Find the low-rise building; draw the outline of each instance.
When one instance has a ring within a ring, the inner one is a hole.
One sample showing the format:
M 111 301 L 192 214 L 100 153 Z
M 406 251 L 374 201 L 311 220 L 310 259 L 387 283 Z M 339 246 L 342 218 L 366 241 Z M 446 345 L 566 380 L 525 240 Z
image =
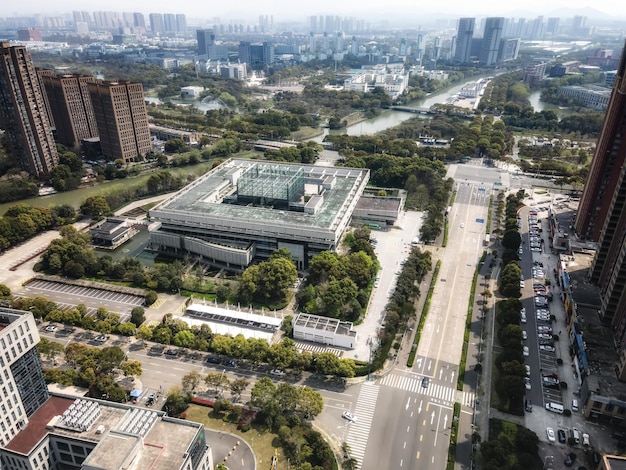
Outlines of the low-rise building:
M 294 340 L 299 340 L 312 342 L 349 349 L 355 349 L 357 341 L 357 332 L 353 327 L 353 323 L 332 318 L 300 313 L 292 320 Z

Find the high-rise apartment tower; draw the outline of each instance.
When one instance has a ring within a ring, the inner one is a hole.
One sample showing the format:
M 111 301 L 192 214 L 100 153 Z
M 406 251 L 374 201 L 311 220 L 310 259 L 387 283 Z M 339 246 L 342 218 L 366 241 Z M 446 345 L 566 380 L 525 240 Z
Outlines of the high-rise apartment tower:
M 481 66 L 491 66 L 497 64 L 500 45 L 500 40 L 503 34 L 504 22 L 504 17 L 491 17 L 486 19 L 484 31 L 479 58 Z
M 40 176 L 50 172 L 58 163 L 58 155 L 53 137 L 42 89 L 30 54 L 24 46 L 13 46 L 3 41 L 0 45 L 0 127 L 5 130 L 9 149 L 12 156 L 22 169 L 36 176 Z
M 622 53 L 613 88 L 598 141 L 579 205 L 574 224 L 575 230 L 580 236 L 597 242 L 597 252 L 589 272 L 589 279 L 600 287 L 602 299 L 600 313 L 604 322 L 613 326 L 617 341 L 626 348 L 626 146 L 624 134 L 626 127 L 626 46 Z
M 88 83 L 89 91 L 95 114 L 101 146 L 102 154 L 111 160 L 120 159 L 126 163 L 138 157 L 144 157 L 152 148 L 142 84 L 121 80 L 119 81 L 98 81 L 94 83 Z

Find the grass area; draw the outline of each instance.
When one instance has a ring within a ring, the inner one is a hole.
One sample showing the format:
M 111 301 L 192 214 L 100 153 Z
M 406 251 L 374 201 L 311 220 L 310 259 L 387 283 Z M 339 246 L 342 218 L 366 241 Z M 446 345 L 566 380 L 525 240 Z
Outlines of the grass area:
M 304 141 L 323 134 L 324 130 L 320 128 L 303 127 L 298 130 L 291 133 L 291 139 L 298 141 Z
M 224 422 L 221 418 L 211 418 L 212 408 L 191 404 L 187 411 L 187 420 L 197 422 L 202 424 L 207 428 L 220 431 L 229 432 L 239 437 L 251 446 L 256 456 L 258 468 L 268 468 L 275 451 L 278 447 L 278 457 L 280 463 L 286 461 L 281 449 L 278 445 L 279 439 L 277 435 L 270 432 L 267 428 L 255 424 L 248 432 L 244 433 L 238 430 L 236 424 Z M 214 455 L 215 465 L 221 461 L 221 456 Z
M 458 430 L 460 415 L 461 408 L 459 403 L 455 401 L 454 406 L 453 415 L 451 429 L 449 450 L 448 451 L 448 459 L 447 463 L 446 470 L 454 470 L 455 466 L 456 458 L 456 451 L 458 434 Z
M 414 362 L 418 346 L 429 309 L 431 300 L 437 280 L 439 270 L 442 262 L 439 260 L 436 265 L 433 274 L 426 299 L 422 311 L 411 351 L 407 361 L 407 366 L 411 368 Z

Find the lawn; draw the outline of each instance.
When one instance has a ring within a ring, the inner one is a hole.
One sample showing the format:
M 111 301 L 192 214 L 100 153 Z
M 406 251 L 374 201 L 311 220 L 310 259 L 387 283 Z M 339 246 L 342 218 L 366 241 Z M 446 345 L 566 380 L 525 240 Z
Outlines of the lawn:
M 266 427 L 255 424 L 250 430 L 245 433 L 238 430 L 236 424 L 226 423 L 221 419 L 211 418 L 212 408 L 191 404 L 186 411 L 187 415 L 185 419 L 203 424 L 206 428 L 228 432 L 240 437 L 251 446 L 256 456 L 258 468 L 267 468 L 277 447 L 279 463 L 285 460 L 282 449 L 278 447 L 279 440 L 277 435 L 268 431 Z

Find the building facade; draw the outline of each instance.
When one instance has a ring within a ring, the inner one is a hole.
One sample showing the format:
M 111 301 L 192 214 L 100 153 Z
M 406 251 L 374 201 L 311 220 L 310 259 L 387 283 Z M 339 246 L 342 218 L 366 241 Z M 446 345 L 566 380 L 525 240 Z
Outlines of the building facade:
M 202 424 L 167 417 L 164 412 L 105 401 L 49 394 L 35 347 L 40 339 L 32 313 L 0 307 L 0 386 L 4 392 L 0 396 L 0 467 L 4 470 L 41 470 L 58 469 L 113 470 L 128 468 L 163 470 L 209 470 L 213 468 L 212 450 L 206 439 Z
M 146 153 L 152 150 L 148 120 L 142 84 L 128 81 L 98 81 L 88 84 L 91 100 L 93 104 L 103 156 L 113 160 L 120 159 L 127 163 L 139 157 L 144 157 Z
M 35 176 L 41 176 L 49 173 L 58 163 L 58 155 L 51 128 L 43 91 L 30 54 L 24 46 L 13 46 L 3 41 L 0 45 L 0 127 L 5 130 L 9 149 L 12 156 L 22 169 Z
M 311 257 L 322 252 L 336 249 L 352 218 L 353 213 L 369 179 L 369 170 L 231 159 L 220 165 L 150 210 L 150 219 L 161 226 L 149 235 L 153 249 L 176 256 L 191 256 L 203 263 L 236 271 L 244 270 L 255 260 L 267 260 L 276 249 L 285 248 L 289 250 L 299 270 L 305 270 Z
M 28 424 L 29 418 L 49 397 L 39 359 L 35 348 L 40 339 L 36 324 L 33 315 L 29 312 L 0 307 L 0 385 L 3 391 L 0 395 L 0 447 L 4 447 L 16 437 Z
M 261 44 L 251 44 L 250 42 L 242 41 L 239 46 L 239 60 L 249 65 L 254 70 L 259 70 L 270 64 L 274 63 L 274 46 L 268 42 L 264 42 Z
M 68 147 L 78 147 L 83 139 L 98 137 L 98 130 L 94 110 L 89 91 L 89 83 L 95 83 L 95 77 L 76 74 L 64 74 L 60 75 L 47 73 L 40 73 L 40 78 L 45 90 L 56 130 L 58 141 Z
M 480 65 L 485 66 L 497 65 L 500 47 L 500 41 L 502 37 L 504 25 L 504 17 L 489 17 L 486 20 L 479 58 Z
M 603 125 L 583 191 L 574 224 L 576 232 L 586 239 L 597 242 L 597 250 L 589 274 L 589 279 L 600 288 L 602 300 L 600 314 L 604 323 L 613 327 L 616 341 L 622 348 L 626 348 L 626 142 L 622 137 L 626 124 L 626 49 L 624 49 L 607 109 Z
M 475 27 L 475 18 L 460 18 L 457 30 L 456 45 L 454 56 L 455 61 L 462 63 L 468 63 L 470 59 L 471 46 Z

